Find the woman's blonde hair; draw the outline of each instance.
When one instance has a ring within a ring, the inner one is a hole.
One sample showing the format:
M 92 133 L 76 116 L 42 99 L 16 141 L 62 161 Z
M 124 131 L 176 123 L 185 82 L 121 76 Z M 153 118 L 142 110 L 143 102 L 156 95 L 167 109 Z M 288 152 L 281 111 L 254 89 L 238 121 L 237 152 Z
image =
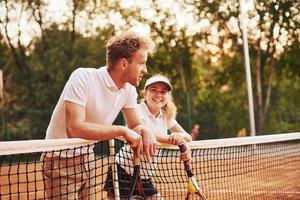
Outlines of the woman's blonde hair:
M 167 101 L 165 106 L 163 107 L 162 108 L 163 117 L 167 120 L 175 119 L 177 114 L 177 108 L 174 102 L 173 97 L 171 91 L 169 91 L 169 97 Z M 145 99 L 143 98 L 142 97 L 141 102 L 143 102 L 147 103 Z M 147 88 L 145 88 L 142 92 L 143 97 L 146 89 L 147 91 Z M 162 76 L 169 80 L 168 78 L 162 75 L 158 74 L 155 75 L 159 75 Z
M 169 97 L 169 98 L 166 104 L 162 109 L 163 115 L 167 120 L 174 119 L 176 118 L 177 112 L 177 108 L 173 100 L 173 97 L 171 93 Z

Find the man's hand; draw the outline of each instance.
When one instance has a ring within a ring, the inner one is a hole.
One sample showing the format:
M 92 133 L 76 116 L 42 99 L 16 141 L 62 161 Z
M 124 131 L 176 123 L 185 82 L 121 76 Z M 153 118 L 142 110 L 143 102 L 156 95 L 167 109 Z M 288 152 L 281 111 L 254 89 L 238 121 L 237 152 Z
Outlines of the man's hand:
M 143 145 L 142 136 L 138 133 L 132 130 L 125 127 L 124 128 L 124 137 L 126 141 L 127 141 L 131 148 L 134 148 L 136 153 L 138 156 L 142 153 L 143 149 Z
M 143 148 L 143 154 L 148 162 L 152 162 L 152 157 L 156 154 L 157 142 L 155 135 L 148 129 L 147 128 L 143 128 L 141 136 L 142 134 Z

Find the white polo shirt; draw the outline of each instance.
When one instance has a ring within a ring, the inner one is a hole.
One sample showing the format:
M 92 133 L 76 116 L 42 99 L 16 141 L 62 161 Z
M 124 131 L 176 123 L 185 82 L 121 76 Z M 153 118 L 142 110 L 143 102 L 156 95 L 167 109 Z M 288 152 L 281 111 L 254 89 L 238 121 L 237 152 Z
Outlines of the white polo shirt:
M 175 126 L 178 122 L 175 119 L 167 120 L 163 117 L 163 113 L 162 112 L 156 117 L 152 114 L 145 103 L 143 101 L 143 103 L 137 105 L 137 110 L 139 114 L 141 119 L 145 122 L 147 126 L 152 132 L 159 133 L 167 135 L 168 133 L 168 129 L 170 129 Z M 129 146 L 125 144 L 125 146 L 121 148 L 119 152 L 116 156 L 116 162 L 129 174 L 133 174 L 133 152 Z M 148 163 L 144 160 L 146 160 L 143 155 L 141 165 L 141 172 L 140 174 L 143 179 L 146 179 L 153 174 L 155 166 L 154 164 Z
M 111 125 L 118 115 L 122 108 L 136 108 L 137 104 L 137 95 L 136 88 L 128 83 L 126 83 L 122 89 L 118 89 L 109 74 L 106 67 L 102 67 L 100 68 L 79 68 L 72 73 L 64 88 L 57 104 L 54 110 L 48 127 L 46 133 L 46 139 L 51 139 L 68 138 L 66 130 L 65 119 L 65 111 L 64 102 L 69 101 L 84 106 L 86 110 L 86 121 L 104 125 Z
M 159 115 L 156 117 L 152 114 L 145 103 L 146 102 L 142 102 L 144 103 L 138 104 L 137 109 L 140 115 L 140 117 L 146 124 L 148 128 L 154 132 L 155 132 L 167 135 L 168 133 L 168 129 L 170 129 L 176 125 L 177 123 L 177 121 L 175 119 L 167 120 L 164 118 L 162 111 L 160 111 Z

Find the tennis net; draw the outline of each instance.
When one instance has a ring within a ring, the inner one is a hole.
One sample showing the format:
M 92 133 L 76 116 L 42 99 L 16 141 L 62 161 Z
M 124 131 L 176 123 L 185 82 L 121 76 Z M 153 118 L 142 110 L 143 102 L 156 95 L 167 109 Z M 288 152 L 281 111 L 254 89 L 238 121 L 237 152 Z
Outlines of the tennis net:
M 77 199 L 85 199 L 108 199 L 108 191 L 114 191 L 117 196 L 124 195 L 119 189 L 124 186 L 129 188 L 131 181 L 121 184 L 122 174 L 132 170 L 130 163 L 132 154 L 130 148 L 120 140 L 115 140 L 115 145 L 107 142 L 97 142 L 80 139 L 60 139 L 58 140 L 39 140 L 0 142 L 0 199 L 49 199 Z M 300 133 L 287 133 L 274 135 L 199 141 L 190 143 L 193 159 L 192 164 L 193 172 L 208 200 L 243 200 L 280 199 L 293 200 L 300 199 Z M 179 157 L 178 147 L 161 144 L 152 164 L 147 163 L 142 159 L 141 171 L 142 178 L 150 179 L 164 199 L 185 199 L 188 180 Z M 107 176 L 113 177 L 105 186 Z M 61 177 L 70 177 L 66 182 L 62 181 Z M 48 177 L 56 177 L 58 181 L 54 181 Z M 76 195 L 75 191 L 80 191 Z M 147 187 L 144 192 L 147 193 Z

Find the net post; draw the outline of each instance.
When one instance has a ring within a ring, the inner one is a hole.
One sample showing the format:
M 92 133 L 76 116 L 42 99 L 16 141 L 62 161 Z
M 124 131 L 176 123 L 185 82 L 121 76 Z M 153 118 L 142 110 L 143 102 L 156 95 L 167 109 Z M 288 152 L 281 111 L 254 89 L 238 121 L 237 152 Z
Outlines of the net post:
M 248 44 L 247 28 L 246 19 L 248 15 L 247 14 L 248 9 L 252 6 L 246 6 L 245 4 L 245 0 L 239 0 L 240 10 L 240 18 L 242 33 L 243 46 L 244 56 L 244 62 L 246 74 L 247 91 L 248 95 L 249 116 L 250 124 L 250 136 L 255 136 L 256 134 L 255 121 L 255 115 L 253 99 L 252 83 L 251 76 L 251 71 L 250 60 Z M 249 3 L 253 3 L 253 1 L 251 0 L 247 2 Z
M 114 192 L 115 196 L 115 200 L 120 200 L 119 184 L 118 177 L 118 173 L 116 163 L 115 154 L 115 139 L 111 139 L 110 141 L 109 139 L 109 150 L 110 152 L 109 161 L 111 164 L 112 169 L 113 183 Z

